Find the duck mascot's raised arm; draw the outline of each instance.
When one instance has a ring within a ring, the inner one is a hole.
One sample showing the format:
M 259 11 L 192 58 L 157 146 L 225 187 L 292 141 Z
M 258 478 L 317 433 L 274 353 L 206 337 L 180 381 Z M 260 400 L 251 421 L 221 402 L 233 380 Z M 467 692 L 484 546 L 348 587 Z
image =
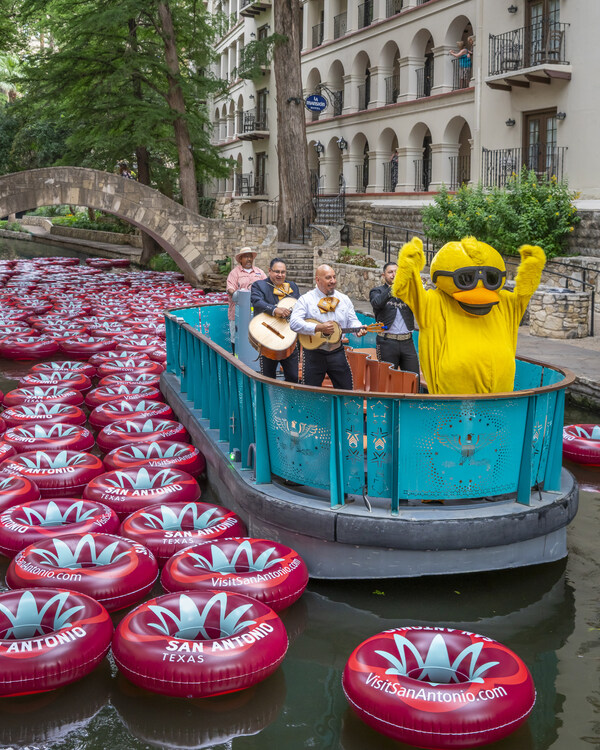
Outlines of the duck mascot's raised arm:
M 425 291 L 419 275 L 425 264 L 422 241 L 416 237 L 402 247 L 398 257 L 398 269 L 392 288 L 392 294 L 407 303 L 414 313 L 419 325 L 419 354 L 421 366 L 431 394 L 464 394 L 508 392 L 513 390 L 518 328 L 530 298 L 538 287 L 545 262 L 545 252 L 538 246 L 525 245 L 520 248 L 521 262 L 518 269 L 513 293 L 503 289 L 506 278 L 506 267 L 501 255 L 491 246 L 472 237 L 467 237 L 459 242 L 450 242 L 443 246 L 433 258 L 430 268 L 431 279 L 436 288 Z

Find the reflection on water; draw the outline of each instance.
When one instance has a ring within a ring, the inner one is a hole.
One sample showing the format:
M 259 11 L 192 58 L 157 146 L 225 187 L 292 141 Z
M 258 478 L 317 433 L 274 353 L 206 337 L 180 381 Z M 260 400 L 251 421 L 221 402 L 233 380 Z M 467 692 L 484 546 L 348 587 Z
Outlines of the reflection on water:
M 569 559 L 554 564 L 498 573 L 424 579 L 311 583 L 304 597 L 282 615 L 290 637 L 290 647 L 281 669 L 270 679 L 246 692 L 200 701 L 162 698 L 135 687 L 122 678 L 109 659 L 83 681 L 52 693 L 0 701 L 0 748 L 34 747 L 43 750 L 140 750 L 150 748 L 214 748 L 220 750 L 257 750 L 286 749 L 400 750 L 405 747 L 374 732 L 350 712 L 341 688 L 341 676 L 347 657 L 359 642 L 381 630 L 402 624 L 447 626 L 470 630 L 496 639 L 520 654 L 532 672 L 537 690 L 537 703 L 527 723 L 509 738 L 488 747 L 498 750 L 591 750 L 600 747 L 600 694 L 597 686 L 600 663 L 600 565 L 597 552 L 600 521 L 600 470 L 569 466 L 581 483 L 580 511 L 569 529 Z M 0 361 L 0 388 L 8 391 L 31 364 Z M 569 413 L 565 422 L 595 421 L 598 416 Z M 214 499 L 208 487 L 202 499 Z M 114 615 L 116 623 L 127 611 Z

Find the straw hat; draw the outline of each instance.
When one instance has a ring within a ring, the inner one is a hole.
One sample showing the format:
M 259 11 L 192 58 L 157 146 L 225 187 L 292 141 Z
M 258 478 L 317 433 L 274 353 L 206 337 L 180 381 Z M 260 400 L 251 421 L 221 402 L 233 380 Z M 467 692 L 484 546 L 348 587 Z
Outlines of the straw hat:
M 239 252 L 235 256 L 236 263 L 240 263 L 241 256 L 244 255 L 251 254 L 254 262 L 254 259 L 258 256 L 258 252 L 254 250 L 250 247 L 246 246 L 246 247 L 241 248 Z

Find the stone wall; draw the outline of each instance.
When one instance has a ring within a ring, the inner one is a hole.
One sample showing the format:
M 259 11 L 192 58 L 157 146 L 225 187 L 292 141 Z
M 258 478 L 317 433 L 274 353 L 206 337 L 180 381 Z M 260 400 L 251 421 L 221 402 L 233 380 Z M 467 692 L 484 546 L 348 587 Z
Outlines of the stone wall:
M 529 319 L 529 330 L 532 335 L 549 338 L 562 339 L 584 338 L 590 335 L 590 316 L 591 294 L 587 292 L 568 292 L 541 288 L 533 295 L 528 305 Z
M 111 232 L 78 228 L 52 224 L 50 231 L 51 235 L 61 236 L 108 244 L 122 245 L 126 244 L 139 249 L 142 249 L 142 240 L 140 235 Z
M 372 223 L 376 225 L 386 225 L 386 234 L 394 244 L 400 244 L 408 240 L 413 232 L 423 233 L 422 213 L 422 205 L 394 206 L 375 203 L 370 201 L 348 200 L 346 206 L 346 221 L 351 227 L 350 241 L 352 245 L 366 246 L 368 238 L 363 231 L 363 222 Z M 371 236 L 371 246 L 380 250 L 382 226 L 375 226 Z
M 569 239 L 569 253 L 580 256 L 591 256 L 596 258 L 600 258 L 600 211 L 579 209 L 578 214 L 581 218 L 581 222 L 576 226 L 574 231 Z

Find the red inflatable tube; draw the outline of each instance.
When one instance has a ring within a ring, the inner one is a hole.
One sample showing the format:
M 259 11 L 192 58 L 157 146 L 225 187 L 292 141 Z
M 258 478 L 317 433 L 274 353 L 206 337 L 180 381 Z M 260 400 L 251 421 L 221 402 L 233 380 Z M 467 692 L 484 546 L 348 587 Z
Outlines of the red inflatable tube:
M 305 590 L 309 578 L 306 564 L 293 549 L 273 541 L 249 538 L 227 538 L 230 534 L 224 533 L 221 538 L 182 549 L 167 560 L 161 576 L 161 584 L 166 591 L 172 591 L 223 589 L 246 595 L 264 603 L 276 611 L 281 611 L 297 600 Z M 132 516 L 121 526 L 124 536 L 131 536 L 123 531 Z
M 141 399 L 130 401 L 121 399 L 102 404 L 94 409 L 89 416 L 89 422 L 92 427 L 99 429 L 118 421 L 125 421 L 135 418 L 173 419 L 174 414 L 170 406 L 163 402 Z
M 4 405 L 9 408 L 12 406 L 23 405 L 29 405 L 37 403 L 56 404 L 69 404 L 77 406 L 83 403 L 84 399 L 80 391 L 78 390 L 53 385 L 37 386 L 23 387 L 12 390 L 5 394 Z
M 6 582 L 11 589 L 32 589 L 58 585 L 91 596 L 111 612 L 131 605 L 141 600 L 153 586 L 158 574 L 156 558 L 144 546 L 111 534 L 101 533 L 89 533 L 84 535 L 72 534 L 32 544 L 20 551 L 7 567 Z
M 196 447 L 188 443 L 162 440 L 142 445 L 129 444 L 112 450 L 103 459 L 104 465 L 107 471 L 131 468 L 142 466 L 157 468 L 170 468 L 182 470 L 196 477 L 205 471 L 206 463 L 204 456 Z
M 112 360 L 98 366 L 98 376 L 102 378 L 108 375 L 119 373 L 125 373 L 140 374 L 144 373 L 159 374 L 163 372 L 164 366 L 158 363 L 148 359 L 134 358 L 129 357 L 127 358 Z
M 118 360 L 128 359 L 128 357 L 124 355 L 122 351 L 115 351 L 117 349 L 106 352 L 102 352 L 94 355 L 89 358 L 89 362 L 95 366 L 95 367 Z M 133 359 L 146 359 L 148 358 L 138 356 Z
M 277 614 L 267 606 L 248 597 L 230 592 L 193 592 L 167 594 L 151 600 L 139 606 L 118 624 L 113 641 L 113 654 L 119 670 L 134 684 L 165 695 L 194 698 L 212 696 L 244 689 L 262 681 L 276 670 L 284 658 L 288 644 L 286 630 Z
M 202 541 L 216 540 L 226 537 L 243 535 L 247 532 L 243 522 L 234 512 L 215 505 L 199 502 L 175 502 L 166 504 L 162 503 L 145 507 L 131 514 L 123 521 L 120 531 L 121 535 L 143 544 L 147 546 L 157 558 L 160 565 L 164 564 L 173 554 L 184 547 L 188 547 Z M 167 591 L 182 590 L 182 587 L 174 586 Z M 195 588 L 187 585 L 184 589 Z
M 574 462 L 585 465 L 596 466 L 600 466 L 600 425 L 596 424 L 576 424 L 564 426 L 563 431 L 563 457 Z
M 170 420 L 137 418 L 121 422 L 115 422 L 103 428 L 97 435 L 97 445 L 103 453 L 107 453 L 118 447 L 132 444 L 136 445 L 164 440 L 183 441 L 189 440 L 189 436 L 184 426 L 176 421 Z
M 7 427 L 7 426 L 4 420 L 0 417 L 0 434 L 2 434 L 6 431 Z M 0 403 L 2 403 L 3 398 L 3 394 L 1 390 L 0 392 Z
M 124 470 L 104 473 L 90 481 L 84 491 L 84 497 L 104 503 L 115 510 L 121 519 L 138 510 L 148 506 L 163 503 L 194 502 L 201 496 L 201 490 L 194 477 L 180 470 L 140 467 Z
M 92 379 L 96 374 L 96 368 L 91 364 L 84 362 L 71 360 L 60 361 L 40 363 L 32 366 L 31 369 L 32 373 L 36 372 L 50 374 L 65 373 L 81 373 Z
M 167 356 L 165 348 L 157 348 L 149 353 L 149 357 L 154 361 L 165 364 L 167 360 Z
M 125 373 L 117 373 L 101 378 L 98 382 L 98 386 L 107 386 L 112 387 L 125 384 L 142 385 L 153 387 L 158 387 L 160 380 L 160 374 L 144 373 L 137 374 Z
M 26 451 L 12 458 L 5 459 L 0 465 L 0 471 L 19 474 L 28 478 L 37 485 L 43 498 L 52 498 L 68 496 L 80 496 L 86 486 L 90 481 L 104 473 L 102 461 L 91 453 L 67 450 Z
M 69 684 L 92 672 L 106 656 L 111 643 L 113 627 L 109 614 L 103 606 L 88 596 L 56 588 L 0 593 L 0 697 L 13 696 L 49 691 Z
M 14 447 L 17 453 L 36 450 L 55 450 L 64 449 L 76 451 L 87 451 L 94 447 L 95 441 L 91 432 L 85 427 L 63 423 L 50 424 L 52 425 L 38 424 L 11 428 L 4 433 L 2 440 Z
M 57 538 L 70 534 L 83 534 L 91 532 L 116 533 L 119 528 L 119 521 L 115 512 L 106 505 L 85 499 L 65 498 L 51 500 L 38 500 L 10 507 L 0 513 L 0 553 L 12 558 L 19 551 L 32 544 L 37 544 L 47 539 Z
M 507 736 L 526 720 L 535 702 L 535 690 L 531 674 L 521 659 L 512 651 L 492 639 L 464 631 L 430 627 L 407 627 L 384 631 L 361 643 L 350 655 L 343 674 L 343 689 L 354 712 L 374 729 L 399 741 L 425 748 L 470 748 L 493 742 Z
M 47 425 L 63 422 L 70 424 L 83 425 L 87 420 L 86 415 L 79 407 L 67 404 L 56 404 L 50 405 L 42 403 L 36 403 L 30 406 L 24 405 L 15 406 L 5 410 L 2 415 L 7 427 L 23 426 L 27 426 L 35 423 Z
M 58 371 L 53 373 L 32 372 L 20 379 L 19 384 L 22 387 L 42 386 L 54 386 L 73 389 L 84 393 L 90 390 L 92 384 L 90 378 L 86 375 L 80 372 L 62 372 Z
M 13 445 L 8 441 L 4 441 L 4 435 L 0 441 L 0 463 L 4 460 L 13 456 L 16 455 L 17 451 Z
M 9 507 L 19 504 L 40 499 L 41 495 L 39 489 L 36 484 L 27 478 L 16 474 L 12 474 L 5 471 L 0 471 L 0 512 Z
M 148 400 L 163 401 L 163 396 L 161 392 L 158 388 L 145 385 L 120 383 L 122 384 L 110 386 L 99 386 L 88 393 L 85 399 L 86 404 L 88 408 L 93 409 L 105 403 L 122 400 L 132 401 L 145 399 Z
M 115 348 L 116 344 L 111 339 L 96 337 L 74 337 L 60 342 L 59 346 L 61 351 L 72 356 L 78 356 L 87 358 L 93 354 L 100 352 L 108 351 Z
M 54 354 L 59 350 L 59 346 L 52 338 L 45 336 L 24 337 L 20 336 L 12 336 L 0 340 L 0 357 L 16 360 L 29 360 L 47 357 Z

